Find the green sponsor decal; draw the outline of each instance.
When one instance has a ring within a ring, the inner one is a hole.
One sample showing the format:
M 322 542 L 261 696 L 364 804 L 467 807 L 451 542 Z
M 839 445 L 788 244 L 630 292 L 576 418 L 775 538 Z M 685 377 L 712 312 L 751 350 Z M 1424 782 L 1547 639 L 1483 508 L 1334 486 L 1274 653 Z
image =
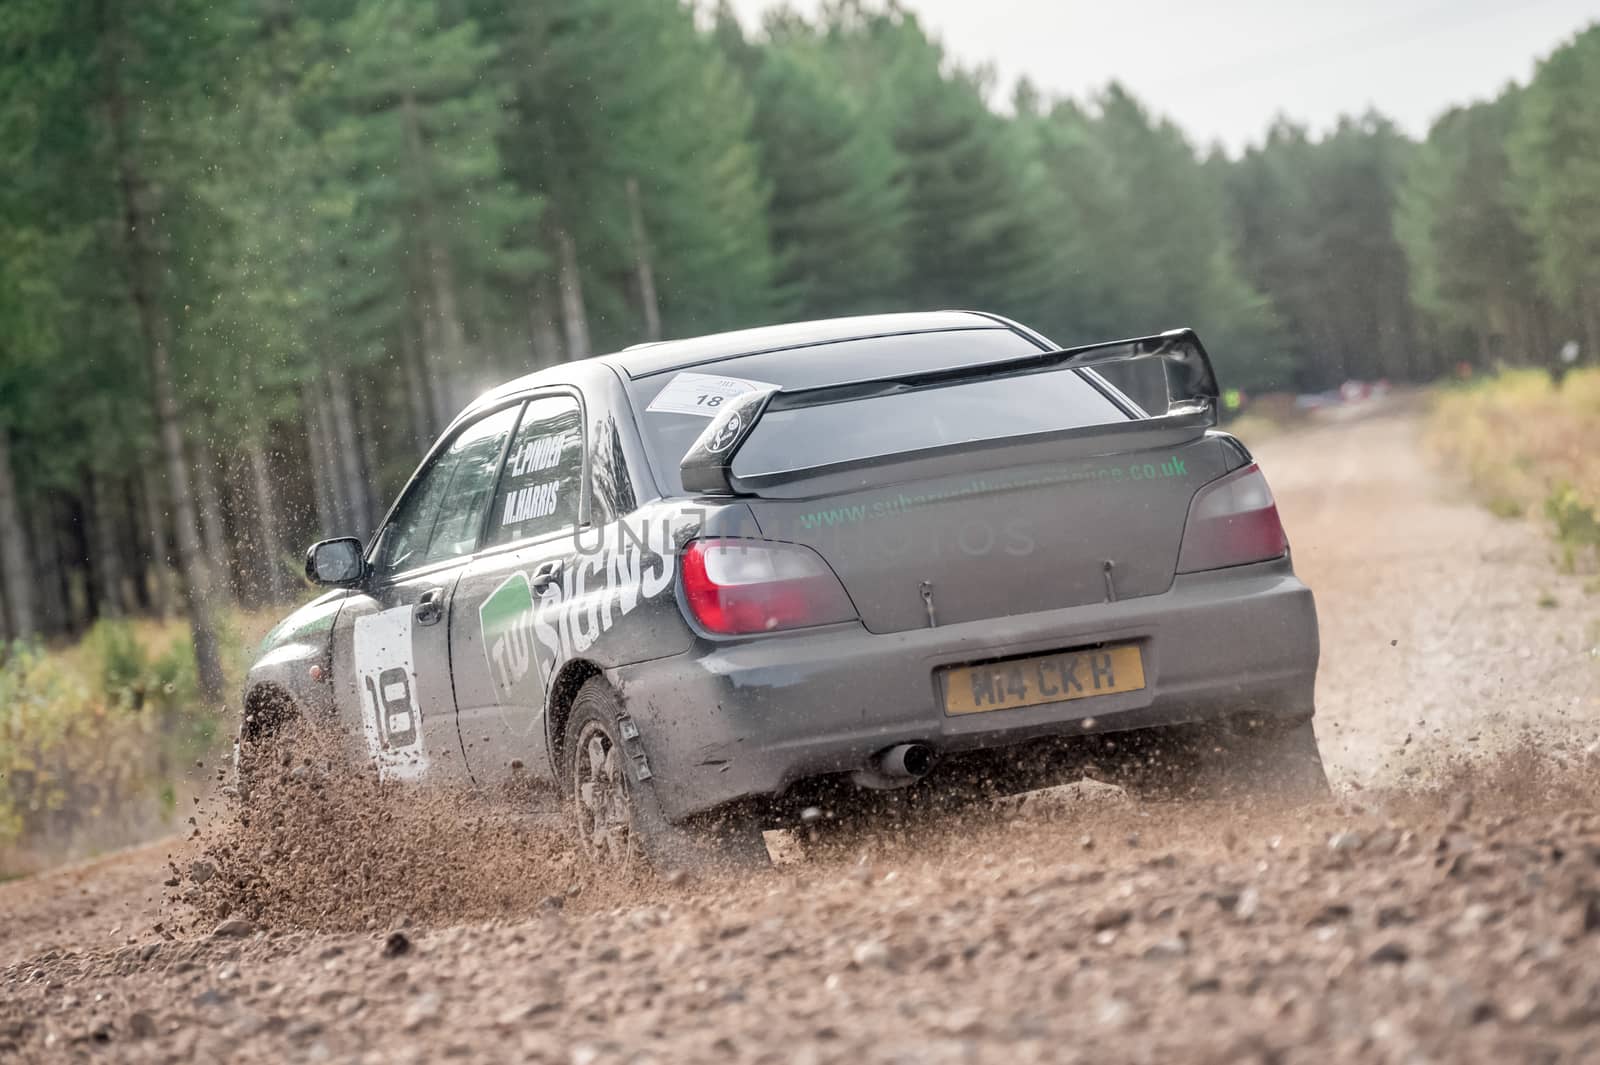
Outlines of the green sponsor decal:
M 530 585 L 525 575 L 519 572 L 509 577 L 480 606 L 480 620 L 483 642 L 491 674 L 504 692 L 509 691 L 526 676 L 533 662 L 532 633 L 534 602 Z

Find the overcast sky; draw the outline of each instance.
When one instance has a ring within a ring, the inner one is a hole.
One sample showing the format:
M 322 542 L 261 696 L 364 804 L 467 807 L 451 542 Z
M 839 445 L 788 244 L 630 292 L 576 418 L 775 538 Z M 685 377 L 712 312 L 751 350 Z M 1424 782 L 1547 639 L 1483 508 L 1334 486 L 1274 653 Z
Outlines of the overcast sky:
M 1231 0 L 1209 4 L 1164 0 L 903 0 L 961 63 L 994 65 L 1005 97 L 1016 78 L 1025 75 L 1052 94 L 1082 97 L 1115 77 L 1155 110 L 1176 119 L 1201 146 L 1218 140 L 1233 151 L 1260 138 L 1275 115 L 1284 114 L 1324 130 L 1340 115 L 1377 107 L 1415 135 L 1423 134 L 1434 117 L 1455 104 L 1491 97 L 1509 80 L 1526 81 L 1535 61 L 1591 21 L 1600 20 L 1600 0 L 1332 0 Z M 747 26 L 754 26 L 776 0 L 732 0 Z M 814 13 L 817 0 L 793 0 L 789 5 Z

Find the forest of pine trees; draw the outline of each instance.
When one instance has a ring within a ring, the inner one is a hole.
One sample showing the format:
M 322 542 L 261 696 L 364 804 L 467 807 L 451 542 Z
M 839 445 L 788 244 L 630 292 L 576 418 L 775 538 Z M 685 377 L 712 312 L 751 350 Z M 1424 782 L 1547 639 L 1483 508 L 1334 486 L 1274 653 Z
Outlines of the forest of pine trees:
M 1427 380 L 1458 364 L 1546 364 L 1566 339 L 1600 350 L 1600 27 L 1587 30 L 1543 60 L 1530 83 L 1443 116 L 1420 144 L 1375 113 L 1349 119 L 1322 137 L 1283 121 L 1239 157 L 1203 149 L 1114 84 L 1089 100 L 1050 99 L 1025 83 L 1001 101 L 985 72 L 960 66 L 910 13 L 885 0 L 830 3 L 816 19 L 778 13 L 758 30 L 683 0 L 320 0 L 6 0 L 0 37 L 0 638 L 74 632 L 102 616 L 187 612 L 195 624 L 202 687 L 218 687 L 208 613 L 233 599 L 250 607 L 291 595 L 302 545 L 321 534 L 367 534 L 427 443 L 475 392 L 521 372 L 646 340 L 804 317 L 960 306 L 1011 314 L 1067 344 L 1193 324 L 1208 340 L 1227 384 L 1253 391 L 1321 389 L 1351 377 Z

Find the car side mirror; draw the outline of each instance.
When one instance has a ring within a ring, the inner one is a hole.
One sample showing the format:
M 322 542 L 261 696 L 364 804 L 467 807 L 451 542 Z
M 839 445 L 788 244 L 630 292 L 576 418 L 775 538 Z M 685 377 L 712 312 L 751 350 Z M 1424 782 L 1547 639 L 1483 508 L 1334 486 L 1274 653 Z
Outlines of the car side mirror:
M 307 579 L 316 584 L 339 587 L 348 587 L 360 581 L 366 573 L 361 542 L 356 538 L 344 537 L 320 541 L 307 551 L 305 569 Z

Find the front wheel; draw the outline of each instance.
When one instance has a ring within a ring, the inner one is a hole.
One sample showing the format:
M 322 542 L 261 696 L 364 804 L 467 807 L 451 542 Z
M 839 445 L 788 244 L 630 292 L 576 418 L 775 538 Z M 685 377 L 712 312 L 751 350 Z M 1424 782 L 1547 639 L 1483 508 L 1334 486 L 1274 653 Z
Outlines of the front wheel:
M 600 678 L 592 678 L 580 688 L 564 730 L 563 767 L 577 841 L 583 856 L 596 866 L 622 872 L 644 863 L 660 870 L 672 868 L 748 867 L 768 864 L 768 854 L 757 822 L 732 812 L 682 825 L 671 823 L 662 812 L 652 787 L 640 779 L 621 738 L 622 704 L 611 688 Z

